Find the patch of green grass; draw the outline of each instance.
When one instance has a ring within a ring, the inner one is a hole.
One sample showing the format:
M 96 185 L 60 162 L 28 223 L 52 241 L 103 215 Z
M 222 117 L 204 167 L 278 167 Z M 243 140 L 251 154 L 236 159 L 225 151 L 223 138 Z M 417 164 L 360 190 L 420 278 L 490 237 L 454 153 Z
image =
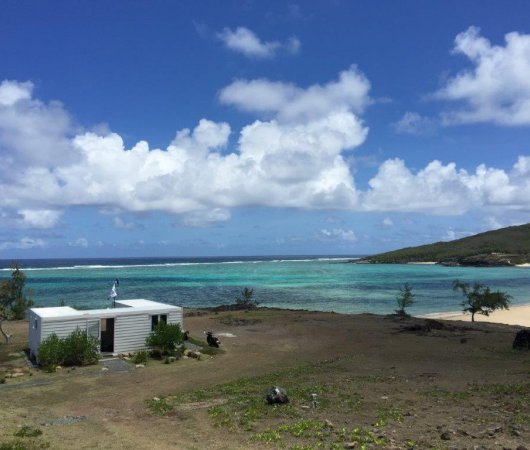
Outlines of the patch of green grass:
M 24 437 L 22 438 L 29 437 L 36 437 L 42 435 L 42 431 L 40 429 L 36 428 L 32 428 L 28 426 L 23 426 L 23 427 L 16 431 L 14 434 L 15 437 Z
M 269 444 L 273 443 L 277 443 L 281 441 L 282 437 L 279 431 L 268 429 L 260 433 L 256 433 L 251 436 L 251 441 L 256 442 L 261 442 Z
M 372 444 L 379 446 L 385 446 L 388 442 L 387 438 L 381 437 L 376 437 L 372 431 L 366 430 L 361 427 L 357 427 L 352 430 L 349 434 L 349 438 L 354 442 L 360 444 L 359 449 L 364 450 L 368 449 L 367 445 Z
M 41 442 L 34 440 L 27 440 L 23 441 L 19 440 L 15 440 L 15 441 L 0 443 L 0 450 L 33 450 L 46 449 L 50 448 L 50 442 Z
M 151 399 L 147 400 L 147 407 L 152 413 L 160 415 L 164 415 L 173 410 L 173 405 L 169 402 L 167 398 L 162 396 L 160 397 L 154 397 Z
M 396 407 L 392 407 L 390 408 L 384 408 L 378 410 L 377 419 L 374 426 L 381 427 L 385 425 L 390 420 L 400 423 L 403 422 L 403 415 L 400 409 Z
M 208 346 L 204 346 L 200 349 L 200 353 L 212 356 L 224 353 L 224 350 L 220 348 L 212 347 Z

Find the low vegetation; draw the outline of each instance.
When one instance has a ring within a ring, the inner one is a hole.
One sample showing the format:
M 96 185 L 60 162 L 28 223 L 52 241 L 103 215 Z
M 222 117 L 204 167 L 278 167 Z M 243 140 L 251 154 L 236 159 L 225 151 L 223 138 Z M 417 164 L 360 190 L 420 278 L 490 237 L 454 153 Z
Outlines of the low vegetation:
M 11 266 L 12 269 L 11 278 L 5 280 L 0 283 L 0 319 L 17 320 L 24 319 L 26 309 L 31 307 L 34 304 L 30 297 L 31 292 L 25 288 L 26 278 L 25 274 L 21 271 L 17 262 L 13 262 Z
M 398 309 L 394 312 L 401 316 L 409 316 L 406 312 L 406 308 L 410 306 L 414 303 L 414 299 L 415 295 L 412 292 L 412 287 L 409 283 L 405 283 L 400 289 L 400 294 L 396 298 Z
M 155 327 L 148 337 L 146 339 L 146 345 L 150 348 L 151 352 L 161 356 L 173 356 L 175 353 L 178 345 L 182 344 L 183 340 L 182 330 L 181 329 L 180 324 L 167 324 L 163 322 L 159 322 Z
M 58 365 L 72 366 L 83 366 L 96 363 L 99 358 L 99 340 L 92 336 L 88 336 L 86 332 L 79 329 L 77 329 L 65 338 L 58 338 L 56 334 L 52 334 L 42 341 L 39 350 L 38 358 L 40 363 L 46 370 L 54 371 Z

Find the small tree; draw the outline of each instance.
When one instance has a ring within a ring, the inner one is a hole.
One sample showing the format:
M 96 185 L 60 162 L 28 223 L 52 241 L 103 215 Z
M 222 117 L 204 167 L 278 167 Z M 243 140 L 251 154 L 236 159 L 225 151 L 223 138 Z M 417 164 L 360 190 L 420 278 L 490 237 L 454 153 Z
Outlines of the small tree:
M 245 287 L 241 292 L 240 296 L 235 299 L 236 304 L 242 306 L 253 308 L 257 306 L 258 302 L 254 300 L 253 299 L 254 290 L 251 288 Z
M 0 303 L 4 308 L 6 318 L 17 320 L 24 319 L 26 309 L 31 307 L 34 303 L 27 295 L 25 288 L 26 277 L 24 273 L 21 271 L 17 262 L 13 262 L 11 266 L 13 270 L 10 279 L 3 281 L 0 285 Z
M 38 356 L 40 364 L 48 371 L 55 371 L 57 366 L 63 363 L 65 357 L 64 344 L 64 340 L 60 339 L 54 332 L 42 341 L 39 347 Z
M 159 322 L 155 327 L 148 337 L 146 339 L 146 345 L 153 350 L 157 350 L 161 352 L 162 355 L 167 355 L 175 351 L 177 345 L 182 344 L 183 340 L 180 324 L 167 324 L 163 322 Z
M 414 303 L 415 294 L 412 293 L 412 286 L 409 285 L 409 283 L 405 283 L 400 289 L 400 294 L 396 298 L 398 309 L 394 311 L 399 315 L 404 316 L 408 316 L 405 309 Z
M 78 328 L 74 331 L 63 340 L 64 352 L 64 365 L 75 365 L 80 366 L 94 364 L 99 360 L 99 353 L 100 343 L 99 339 L 93 336 L 89 336 L 86 332 Z
M 492 292 L 489 287 L 479 283 L 474 283 L 472 290 L 469 284 L 455 280 L 453 283 L 453 290 L 456 291 L 460 290 L 465 298 L 462 302 L 463 310 L 464 313 L 471 313 L 471 319 L 474 323 L 474 317 L 477 313 L 487 316 L 496 309 L 509 309 L 509 304 L 512 298 L 509 294 L 499 291 Z

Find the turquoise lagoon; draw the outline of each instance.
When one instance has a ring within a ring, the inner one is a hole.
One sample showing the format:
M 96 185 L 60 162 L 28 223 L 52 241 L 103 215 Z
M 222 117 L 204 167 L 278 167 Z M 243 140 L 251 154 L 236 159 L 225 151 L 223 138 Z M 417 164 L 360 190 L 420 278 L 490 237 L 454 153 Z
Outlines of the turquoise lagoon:
M 111 306 L 107 297 L 115 278 L 119 279 L 118 298 L 145 298 L 190 307 L 209 307 L 233 302 L 243 287 L 252 287 L 261 306 L 291 309 L 304 309 L 345 313 L 370 313 L 385 314 L 393 312 L 396 306 L 395 298 L 404 282 L 412 284 L 416 302 L 409 310 L 412 315 L 459 310 L 462 296 L 452 290 L 452 281 L 458 279 L 469 282 L 480 282 L 513 295 L 513 304 L 530 303 L 530 268 L 509 267 L 497 268 L 478 268 L 446 267 L 435 265 L 372 265 L 347 263 L 353 257 L 261 257 L 229 258 L 147 258 L 54 260 L 23 260 L 19 261 L 27 277 L 27 286 L 32 289 L 37 306 L 55 306 L 61 303 L 80 308 L 97 308 Z M 0 261 L 0 280 L 10 276 L 9 261 Z

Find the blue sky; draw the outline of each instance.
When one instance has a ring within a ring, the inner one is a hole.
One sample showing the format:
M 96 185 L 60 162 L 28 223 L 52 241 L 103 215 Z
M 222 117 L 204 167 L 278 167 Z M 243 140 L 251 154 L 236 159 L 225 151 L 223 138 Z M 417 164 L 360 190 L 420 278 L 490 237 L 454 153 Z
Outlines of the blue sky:
M 0 258 L 130 256 L 185 256 L 287 254 L 364 254 L 443 240 L 530 221 L 530 5 L 524 1 L 499 2 L 489 1 L 228 2 L 118 1 L 110 2 L 68 1 L 3 1 L 0 25 Z

